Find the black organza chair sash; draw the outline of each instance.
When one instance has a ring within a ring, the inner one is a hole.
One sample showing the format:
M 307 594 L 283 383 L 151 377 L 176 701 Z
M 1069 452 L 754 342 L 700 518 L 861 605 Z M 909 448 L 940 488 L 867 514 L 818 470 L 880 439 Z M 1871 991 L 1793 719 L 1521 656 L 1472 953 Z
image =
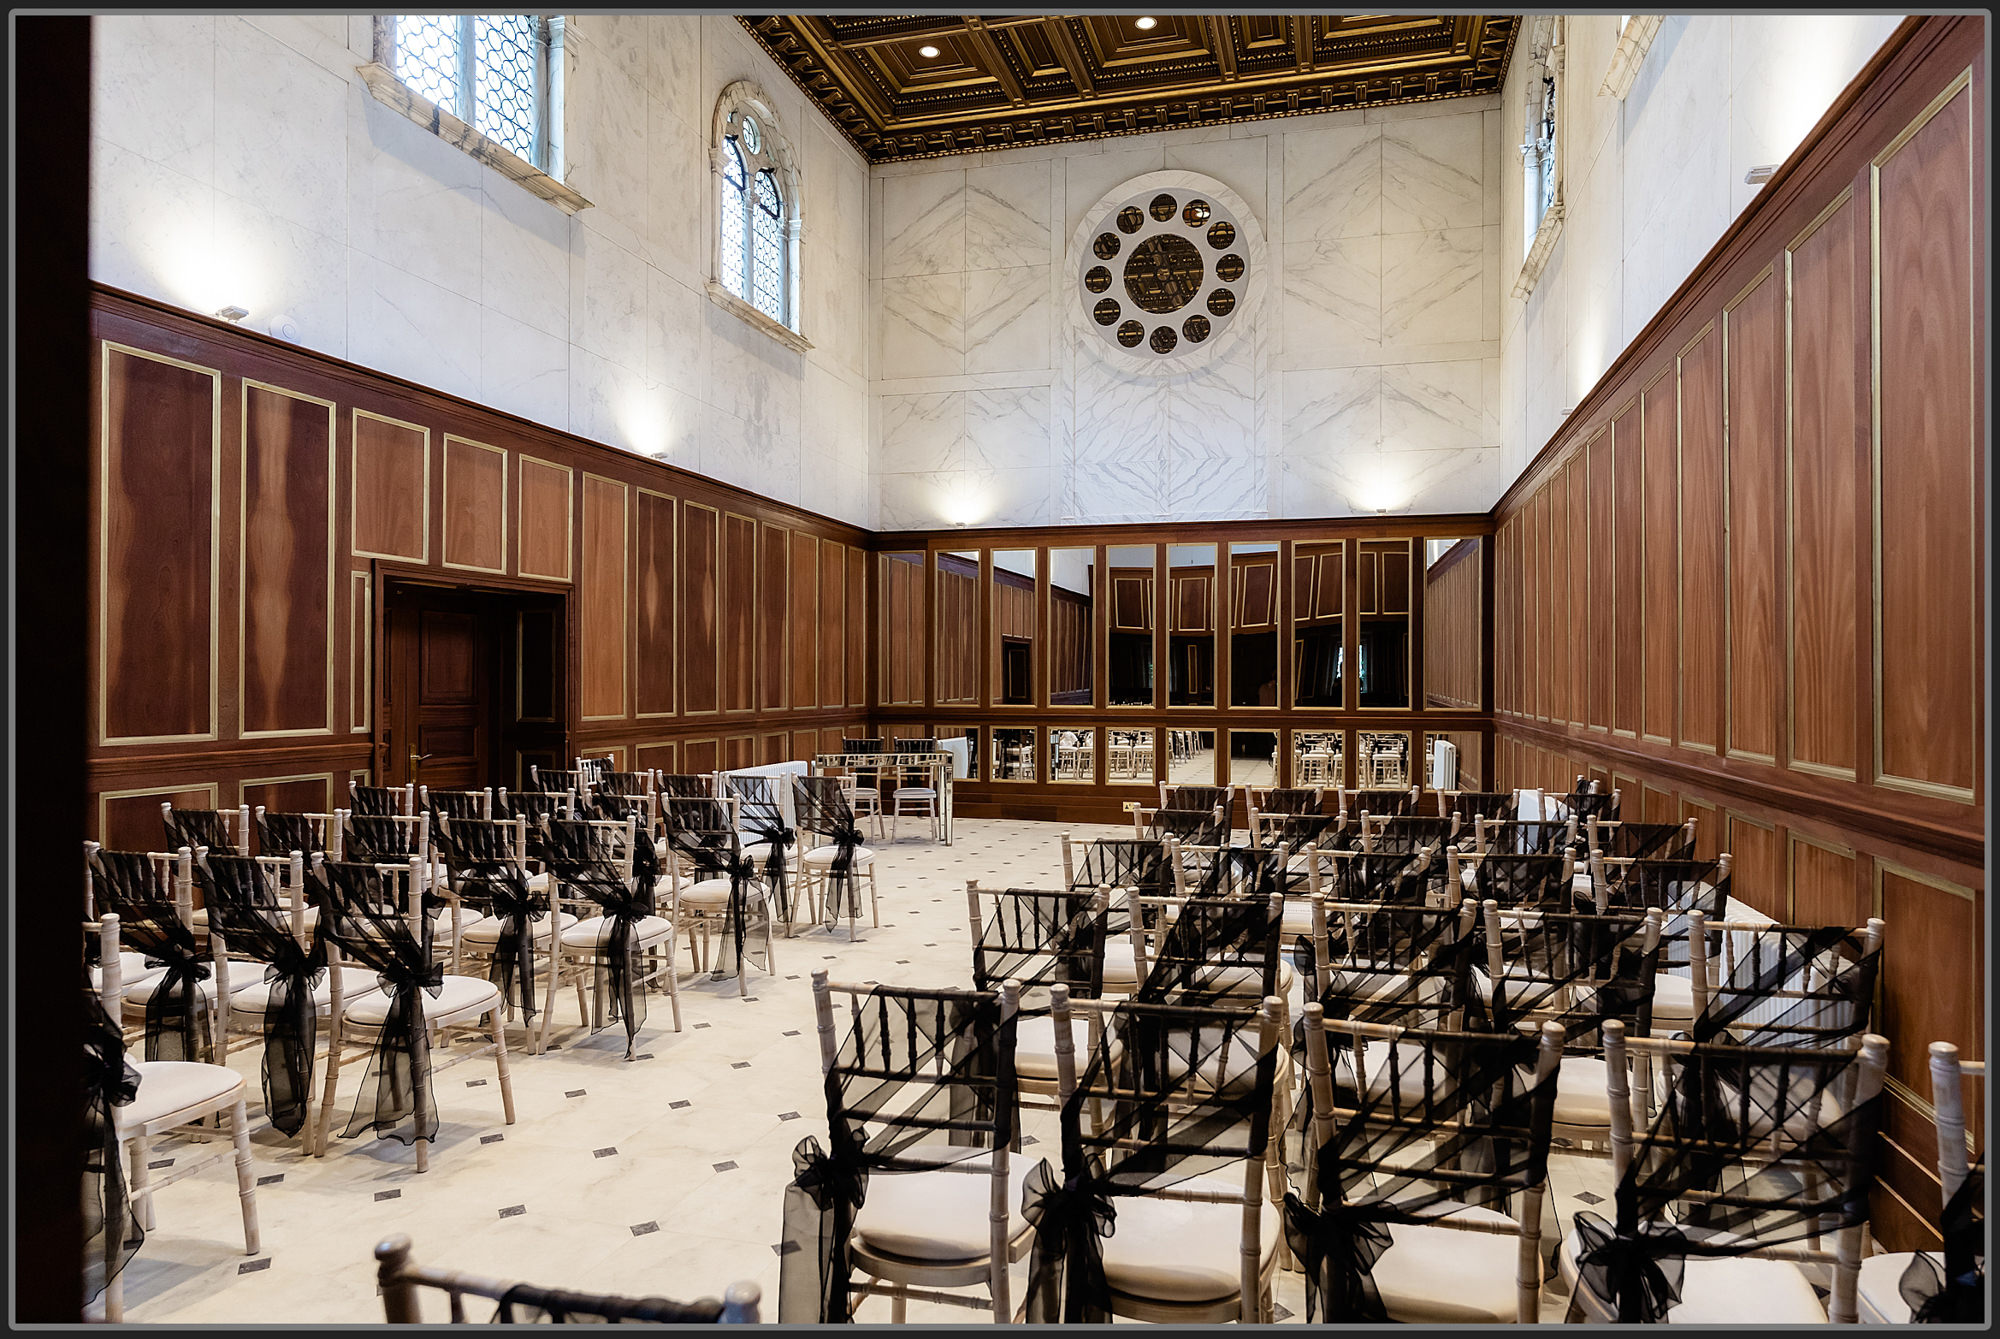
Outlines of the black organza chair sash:
M 795 830 L 785 821 L 778 791 L 779 779 L 774 777 L 744 777 L 731 775 L 724 777 L 728 792 L 739 799 L 739 820 L 743 829 L 769 848 L 764 864 L 763 875 L 774 904 L 774 914 L 783 921 L 791 920 L 791 900 L 788 865 L 789 854 L 798 839 Z
M 655 890 L 650 839 L 638 837 L 629 825 L 624 831 L 631 837 L 630 864 L 633 870 L 628 884 L 626 852 L 615 831 L 587 821 L 552 819 L 546 825 L 547 860 L 552 877 L 575 896 L 585 897 L 599 906 L 609 923 L 596 940 L 593 1020 L 623 1022 L 630 1043 L 647 1015 L 645 992 L 641 984 L 639 920 L 653 914 Z M 643 847 L 648 859 L 644 872 L 640 870 L 638 854 Z
M 1812 927 L 1773 925 L 1750 931 L 1726 931 L 1744 943 L 1727 975 L 1709 995 L 1706 1008 L 1688 1032 L 1694 1041 L 1733 1040 L 1752 1046 L 1839 1046 L 1866 1029 L 1880 964 L 1880 945 L 1869 946 L 1855 931 L 1837 926 Z
M 975 987 L 993 991 L 1010 978 L 1022 984 L 1021 1013 L 1030 1016 L 1048 1011 L 1047 986 L 1058 981 L 1070 987 L 1072 997 L 1095 997 L 1100 987 L 1104 936 L 1103 917 L 1095 912 L 1095 889 L 1060 892 L 1011 889 L 984 894 L 989 904 L 973 947 Z
M 713 806 L 671 805 L 667 814 L 667 839 L 670 849 L 689 863 L 695 882 L 726 878 L 731 885 L 725 906 L 721 953 L 710 979 L 717 979 L 742 973 L 747 956 L 751 956 L 750 929 L 768 927 L 769 905 L 765 898 L 752 896 L 760 878 L 757 863 L 742 853 L 738 832 L 728 825 L 726 810 L 718 803 Z M 767 955 L 760 965 L 769 968 Z M 712 825 L 699 820 L 714 820 Z
M 257 816 L 260 848 L 265 855 L 282 855 L 297 851 L 305 854 L 326 853 L 329 849 L 324 827 L 309 814 L 266 812 Z
M 381 989 L 389 998 L 351 1116 L 340 1137 L 353 1139 L 366 1131 L 408 1145 L 420 1138 L 435 1141 L 438 1125 L 431 1075 L 429 1030 L 425 1023 L 424 996 L 438 997 L 443 989 L 443 966 L 432 961 L 428 916 L 420 916 L 421 932 L 413 930 L 404 905 L 402 879 L 368 864 L 321 862 L 317 871 L 322 883 L 322 930 L 345 956 L 377 972 Z
M 168 847 L 173 850 L 184 846 L 191 850 L 202 848 L 221 853 L 237 854 L 237 847 L 230 837 L 222 813 L 212 810 L 168 809 L 164 815 Z M 247 833 L 243 837 L 247 843 Z
M 439 837 L 453 894 L 465 905 L 483 909 L 500 923 L 494 951 L 494 979 L 505 1000 L 518 1006 L 529 1023 L 537 1016 L 536 947 L 541 937 L 534 924 L 549 915 L 549 892 L 529 887 L 515 821 L 447 820 L 440 826 Z
M 1910 1309 L 1913 1323 L 1979 1324 L 1985 1321 L 1984 1162 L 1983 1154 L 1945 1206 L 1941 1221 L 1944 1248 L 1941 1262 L 1935 1253 L 1918 1251 L 1899 1279 L 1899 1294 Z
M 248 954 L 265 965 L 264 978 L 269 988 L 264 1014 L 264 1045 L 261 1069 L 265 1105 L 273 1126 L 288 1135 L 297 1135 L 307 1119 L 315 1063 L 317 1012 L 314 993 L 327 968 L 325 941 L 313 935 L 303 944 L 294 932 L 290 913 L 283 908 L 264 867 L 252 858 L 211 854 L 196 866 L 209 911 L 211 933 L 221 932 L 231 950 Z M 305 896 L 302 886 L 294 894 Z
M 147 853 L 97 850 L 90 855 L 100 912 L 113 911 L 120 917 L 121 943 L 166 970 L 152 983 L 145 1007 L 144 1058 L 148 1061 L 208 1061 L 212 1058 L 213 994 L 199 984 L 212 978 L 212 969 L 201 953 L 194 933 L 173 902 L 164 900 Z
M 855 873 L 855 857 L 864 840 L 838 778 L 821 776 L 793 777 L 795 810 L 800 828 L 824 835 L 835 850 L 826 872 L 826 891 L 821 914 L 826 925 L 833 926 L 842 915 L 859 915 L 859 888 Z
M 145 1233 L 129 1202 L 114 1108 L 129 1105 L 136 1097 L 140 1076 L 125 1059 L 120 1026 L 110 1017 L 86 981 L 84 995 L 82 1101 L 85 1159 L 81 1190 L 84 1301 L 95 1301 L 141 1246 Z

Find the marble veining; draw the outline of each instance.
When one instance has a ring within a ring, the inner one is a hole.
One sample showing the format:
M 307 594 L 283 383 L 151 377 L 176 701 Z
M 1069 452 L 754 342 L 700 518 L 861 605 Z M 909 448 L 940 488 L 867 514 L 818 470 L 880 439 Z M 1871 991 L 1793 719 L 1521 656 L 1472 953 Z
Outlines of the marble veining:
M 1334 126 L 1287 132 L 1284 136 L 1285 196 L 1283 210 L 1286 241 L 1294 244 L 1319 238 L 1378 234 L 1382 230 L 1383 184 L 1381 127 L 1372 125 Z
M 1484 228 L 1390 235 L 1382 237 L 1382 335 L 1386 345 L 1480 340 L 1483 327 Z
M 970 270 L 965 277 L 965 371 L 969 373 L 1026 371 L 1050 366 L 1050 271 L 1048 265 L 1031 265 L 1007 269 Z
M 1381 373 L 1381 445 L 1387 451 L 1461 449 L 1495 444 L 1480 440 L 1485 421 L 1481 361 L 1383 366 Z
M 940 274 L 916 274 L 877 281 L 878 376 L 891 377 L 944 376 L 965 372 L 965 279 L 959 272 Z
M 879 275 L 884 278 L 926 274 L 954 273 L 966 269 L 965 172 L 961 169 L 885 179 L 881 184 L 882 252 Z
M 1382 230 L 1386 233 L 1480 226 L 1486 221 L 1483 194 L 1483 119 L 1478 116 L 1445 116 L 1401 121 L 1382 127 Z
M 964 174 L 964 228 L 965 268 L 972 271 L 1004 269 L 1047 263 L 1049 240 L 1049 169 L 1045 163 L 1032 162 L 968 168 Z

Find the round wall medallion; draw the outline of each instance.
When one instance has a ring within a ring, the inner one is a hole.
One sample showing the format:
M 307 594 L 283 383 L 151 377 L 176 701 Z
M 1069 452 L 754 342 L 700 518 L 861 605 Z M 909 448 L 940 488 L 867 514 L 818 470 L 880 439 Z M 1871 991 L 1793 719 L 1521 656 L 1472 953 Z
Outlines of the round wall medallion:
M 1076 272 L 1082 306 L 1099 338 L 1144 357 L 1171 362 L 1224 333 L 1247 292 L 1252 258 L 1262 251 L 1238 245 L 1239 223 L 1212 191 L 1155 188 L 1107 203 L 1087 226 L 1088 252 Z

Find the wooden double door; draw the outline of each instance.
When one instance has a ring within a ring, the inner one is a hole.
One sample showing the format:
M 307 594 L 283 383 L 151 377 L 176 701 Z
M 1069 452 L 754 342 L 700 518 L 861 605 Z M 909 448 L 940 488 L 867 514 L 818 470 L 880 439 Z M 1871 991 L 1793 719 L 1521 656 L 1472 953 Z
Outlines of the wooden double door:
M 437 789 L 520 788 L 530 765 L 568 767 L 564 719 L 564 603 L 561 595 L 461 586 L 438 586 L 391 578 L 384 592 L 381 734 L 377 740 L 377 775 L 393 786 L 412 781 Z

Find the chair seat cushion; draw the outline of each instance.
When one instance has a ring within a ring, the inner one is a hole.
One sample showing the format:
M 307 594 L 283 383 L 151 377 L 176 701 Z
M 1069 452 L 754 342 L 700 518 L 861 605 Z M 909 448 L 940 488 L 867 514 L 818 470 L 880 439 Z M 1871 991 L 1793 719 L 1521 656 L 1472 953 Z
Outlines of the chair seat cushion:
M 1656 1028 L 1665 1023 L 1683 1024 L 1691 1022 L 1695 1016 L 1694 1000 L 1691 977 L 1662 973 L 1655 974 L 1652 1007 L 1652 1018 Z M 1669 1027 L 1661 1030 L 1672 1032 L 1685 1029 L 1678 1027 Z
M 244 1080 L 227 1066 L 194 1062 L 131 1060 L 140 1078 L 134 1102 L 112 1109 L 119 1129 L 134 1129 L 181 1111 L 199 1108 L 213 1109 L 235 1100 L 244 1090 Z
M 1015 1069 L 1020 1077 L 1053 1081 L 1059 1078 L 1055 1046 L 1055 1026 L 1052 1014 L 1022 1016 L 1018 1024 L 1015 1048 Z M 1091 1059 L 1089 1025 L 1084 1018 L 1072 1016 L 1071 1033 L 1074 1048 L 1075 1073 L 1081 1074 Z M 1123 1050 L 1115 1035 L 1109 1040 L 1113 1063 Z
M 807 852 L 803 858 L 804 864 L 816 869 L 824 869 L 830 867 L 837 855 L 837 847 L 833 845 L 824 845 Z M 876 855 L 871 848 L 864 846 L 857 846 L 854 851 L 852 864 L 857 868 L 872 863 Z
M 888 1255 L 935 1262 L 968 1262 L 986 1259 L 990 1249 L 990 1203 L 992 1183 L 990 1175 L 941 1170 L 903 1173 L 871 1172 L 864 1202 L 855 1217 L 854 1232 L 859 1245 Z M 1007 1197 L 1010 1241 L 1024 1225 L 1019 1215 L 1023 1181 L 1038 1160 L 1014 1154 L 1010 1158 Z M 914 1148 L 901 1156 L 920 1156 Z
M 698 881 L 682 888 L 678 897 L 682 904 L 700 910 L 717 909 L 727 905 L 733 885 L 732 879 L 717 877 Z M 746 886 L 746 895 L 754 898 L 761 894 L 762 884 L 752 883 Z
M 1470 1324 L 1511 1323 L 1517 1318 L 1519 1237 L 1426 1225 L 1394 1224 L 1390 1229 L 1393 1240 L 1370 1271 L 1388 1318 L 1403 1323 Z M 1438 1205 L 1440 1218 L 1477 1221 L 1499 1225 L 1515 1222 L 1506 1215 L 1484 1208 Z
M 900 801 L 906 798 L 923 799 L 935 799 L 937 795 L 935 788 L 925 787 L 900 787 L 893 792 L 892 799 Z
M 1682 1301 L 1667 1313 L 1667 1323 L 1728 1326 L 1731 1330 L 1754 1325 L 1825 1324 L 1827 1315 L 1804 1271 L 1790 1261 L 1737 1257 L 1688 1257 L 1680 1289 Z M 1574 1230 L 1565 1237 L 1558 1256 L 1562 1276 L 1574 1290 L 1577 1273 L 1575 1262 L 1581 1244 Z M 1586 1293 L 1584 1302 L 1588 1319 L 1611 1321 Z
M 1610 1129 L 1610 1103 L 1607 1090 L 1608 1070 L 1604 1059 L 1584 1056 L 1564 1055 L 1557 1073 L 1557 1093 L 1554 1106 L 1554 1122 L 1559 1125 Z
M 1313 930 L 1311 903 L 1309 899 L 1289 898 L 1283 903 L 1282 934 L 1287 945 L 1297 936 L 1312 936 Z
M 268 1008 L 271 991 L 271 984 L 264 980 L 256 964 L 240 964 L 242 971 L 258 973 L 253 983 L 240 991 L 231 990 L 230 1013 L 262 1016 Z M 353 1004 L 360 996 L 379 990 L 379 973 L 365 967 L 349 965 L 332 969 L 339 972 L 344 1005 Z M 327 1010 L 331 1004 L 332 979 L 330 972 L 321 976 L 312 993 L 316 1010 Z M 239 964 L 232 964 L 232 986 Z
M 1900 1293 L 1900 1279 L 1915 1257 L 1913 1252 L 1870 1255 L 1861 1261 L 1857 1290 L 1859 1320 L 1865 1323 L 1899 1325 L 1911 1323 L 1911 1309 Z M 1933 1263 L 1940 1263 L 1940 1257 L 1934 1252 L 1931 1256 Z
M 1136 986 L 1135 956 L 1128 938 L 1106 941 L 1104 952 L 1103 982 L 1106 989 L 1122 989 L 1128 991 Z
M 501 997 L 498 987 L 484 978 L 447 974 L 443 976 L 440 993 L 435 996 L 423 991 L 422 1007 L 425 1017 L 431 1020 L 447 1018 L 489 1003 L 497 1003 Z M 377 1026 L 386 1018 L 392 997 L 386 993 L 378 992 L 358 999 L 350 1008 L 343 1009 L 346 1021 L 362 1027 Z
M 564 931 L 561 937 L 562 945 L 571 948 L 597 948 L 603 944 L 610 931 L 613 922 L 611 917 L 598 916 Z M 634 919 L 634 928 L 640 945 L 655 943 L 665 939 L 673 929 L 672 922 L 664 917 L 649 915 Z
M 1115 1233 L 1102 1241 L 1105 1278 L 1113 1290 L 1135 1298 L 1173 1302 L 1211 1302 L 1240 1293 L 1243 1206 L 1236 1203 L 1197 1203 L 1144 1196 L 1121 1196 L 1116 1199 Z M 1279 1214 L 1267 1201 L 1263 1204 L 1259 1236 L 1262 1268 L 1269 1268 L 1277 1249 L 1281 1227 Z M 1210 1176 L 1181 1183 L 1181 1188 L 1201 1187 L 1242 1191 L 1241 1177 Z
M 135 983 L 158 975 L 165 971 L 164 966 L 148 966 L 142 954 L 131 952 L 120 952 L 119 957 L 121 990 L 129 990 Z M 94 966 L 90 968 L 90 978 L 93 989 L 102 990 L 102 967 Z
M 133 1009 L 141 1008 L 149 1003 L 156 991 L 162 988 L 167 975 L 163 969 L 130 985 L 123 993 L 123 1001 L 126 1007 Z M 241 975 L 232 973 L 229 985 L 232 996 L 261 978 L 261 973 L 246 969 Z M 201 997 L 212 1002 L 216 996 L 216 982 L 212 976 L 197 983 L 197 990 Z
M 481 948 L 489 950 L 496 948 L 500 940 L 502 919 L 488 917 L 477 921 L 464 931 L 464 945 L 468 948 Z M 546 941 L 559 931 L 566 931 L 577 923 L 579 917 L 567 912 L 553 912 L 532 923 L 536 941 Z

